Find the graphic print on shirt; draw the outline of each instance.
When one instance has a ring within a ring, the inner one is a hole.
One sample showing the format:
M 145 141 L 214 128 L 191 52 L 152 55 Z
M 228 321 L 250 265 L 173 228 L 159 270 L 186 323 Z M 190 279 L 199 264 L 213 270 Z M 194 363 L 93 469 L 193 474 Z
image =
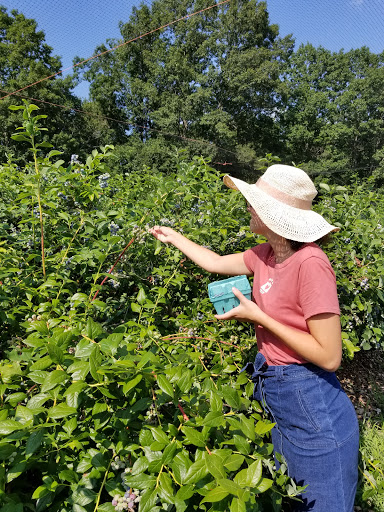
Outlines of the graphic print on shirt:
M 268 278 L 270 279 L 264 284 L 260 287 L 260 293 L 263 294 L 267 293 L 271 288 L 273 284 L 273 280 L 272 278 Z

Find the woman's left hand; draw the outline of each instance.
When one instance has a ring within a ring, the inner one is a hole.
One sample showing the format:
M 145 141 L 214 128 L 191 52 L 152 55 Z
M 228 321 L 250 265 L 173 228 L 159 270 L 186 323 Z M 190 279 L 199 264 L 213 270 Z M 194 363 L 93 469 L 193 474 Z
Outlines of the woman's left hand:
M 246 322 L 260 323 L 263 313 L 256 303 L 248 299 L 237 289 L 233 286 L 232 291 L 236 297 L 240 300 L 240 304 L 236 307 L 225 313 L 221 315 L 214 315 L 219 320 L 236 320 Z

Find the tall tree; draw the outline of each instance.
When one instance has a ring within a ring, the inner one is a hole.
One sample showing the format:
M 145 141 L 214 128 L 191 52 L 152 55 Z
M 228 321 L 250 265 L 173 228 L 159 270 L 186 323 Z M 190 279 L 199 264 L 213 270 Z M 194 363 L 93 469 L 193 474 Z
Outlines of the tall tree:
M 111 112 L 132 124 L 132 129 L 124 133 L 119 129 L 117 135 L 130 146 L 129 135 L 138 145 L 138 138 L 152 149 L 155 138 L 163 146 L 173 144 L 187 149 L 192 153 L 202 153 L 220 161 L 229 160 L 235 162 L 247 155 L 250 160 L 278 149 L 279 134 L 277 113 L 281 110 L 282 85 L 280 77 L 284 62 L 293 50 L 293 41 L 289 38 L 281 39 L 278 35 L 278 26 L 270 24 L 265 2 L 253 0 L 236 0 L 191 16 L 195 12 L 210 7 L 211 0 L 155 0 L 150 7 L 144 4 L 134 10 L 128 22 L 120 25 L 123 40 L 127 41 L 187 15 L 188 18 L 146 36 L 88 64 L 84 75 L 91 83 L 91 97 L 106 113 Z M 202 144 L 186 140 L 191 138 L 207 141 Z
M 10 137 L 20 123 L 17 113 L 9 111 L 8 107 L 12 104 L 21 104 L 23 97 L 29 99 L 40 107 L 41 113 L 49 115 L 44 124 L 49 130 L 50 140 L 61 150 L 65 151 L 65 157 L 69 159 L 71 153 L 78 153 L 80 147 L 86 153 L 94 146 L 104 142 L 103 138 L 99 137 L 95 123 L 76 114 L 73 109 L 82 109 L 81 100 L 72 94 L 72 90 L 75 84 L 71 77 L 62 78 L 60 75 L 41 81 L 46 78 L 59 73 L 61 69 L 61 60 L 52 54 L 52 49 L 45 41 L 45 35 L 43 31 L 38 31 L 36 21 L 28 18 L 14 9 L 9 13 L 5 7 L 0 6 L 0 96 L 2 97 L 36 82 L 38 83 L 14 95 L 8 96 L 0 101 L 0 152 L 5 153 L 14 153 L 19 160 L 25 158 L 25 149 L 22 144 L 14 142 Z M 51 104 L 65 105 L 67 109 L 57 107 Z
M 308 167 L 322 172 L 337 173 L 345 173 L 357 172 L 361 175 L 371 174 L 375 164 L 374 155 L 384 144 L 384 122 L 383 118 L 384 92 L 381 86 L 384 78 L 383 55 L 373 54 L 365 47 L 347 52 L 342 51 L 334 53 L 321 47 L 316 48 L 308 44 L 301 46 L 290 59 L 288 69 L 284 76 L 289 93 L 282 125 L 287 148 L 287 158 L 298 162 L 308 162 Z

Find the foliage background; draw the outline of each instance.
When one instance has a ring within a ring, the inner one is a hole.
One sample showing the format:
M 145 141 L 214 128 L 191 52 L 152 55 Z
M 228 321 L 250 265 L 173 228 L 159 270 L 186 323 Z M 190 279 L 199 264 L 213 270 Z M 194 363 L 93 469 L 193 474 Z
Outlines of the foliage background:
M 4 187 L 1 193 L 0 299 L 2 362 L 0 366 L 0 461 L 0 511 L 107 511 L 131 509 L 180 511 L 189 510 L 288 510 L 300 489 L 287 477 L 285 464 L 276 472 L 268 433 L 273 426 L 262 414 L 261 406 L 251 399 L 253 384 L 240 369 L 255 355 L 254 334 L 250 326 L 215 321 L 206 285 L 215 279 L 185 259 L 181 253 L 156 241 L 146 230 L 153 224 L 169 225 L 222 254 L 240 251 L 263 241 L 249 232 L 246 208 L 236 192 L 223 189 L 221 175 L 199 156 L 190 160 L 185 153 L 175 154 L 175 170 L 166 174 L 151 167 L 122 175 L 110 169 L 115 149 L 110 145 L 94 151 L 83 162 L 74 156 L 67 162 L 43 139 L 45 117 L 36 112 L 37 106 L 24 104 L 22 125 L 13 138 L 28 148 L 30 162 L 21 170 L 11 159 L 0 168 Z M 354 351 L 382 347 L 383 253 L 382 202 L 372 180 L 346 187 L 321 181 L 316 209 L 341 229 L 325 249 L 335 268 L 339 285 L 345 357 L 353 357 Z M 363 453 L 362 481 L 376 477 L 368 450 Z M 374 486 L 373 497 L 381 494 L 381 485 Z M 372 488 L 361 496 L 372 499 Z
M 2 126 L 0 149 L 23 163 L 23 150 L 9 138 L 17 124 L 16 117 L 7 112 L 7 107 L 17 99 L 23 104 L 20 95 L 44 101 L 52 142 L 69 159 L 71 154 L 78 154 L 82 158 L 101 145 L 114 144 L 116 159 L 113 167 L 133 171 L 145 165 L 166 172 L 175 163 L 170 145 L 186 150 L 190 158 L 197 154 L 209 159 L 215 168 L 225 171 L 223 164 L 230 164 L 231 173 L 254 179 L 262 166 L 265 154 L 277 155 L 284 162 L 295 162 L 315 175 L 328 176 L 340 184 L 353 182 L 355 176 L 364 177 L 373 176 L 377 185 L 382 186 L 383 134 L 382 108 L 383 54 L 374 54 L 364 47 L 349 51 L 334 52 L 307 44 L 295 49 L 293 36 L 280 37 L 278 25 L 271 23 L 266 3 L 255 0 L 232 0 L 227 4 L 201 13 L 157 31 L 75 68 L 74 74 L 64 79 L 59 75 L 2 100 L 0 106 Z M 12 92 L 60 71 L 62 63 L 45 42 L 44 33 L 37 30 L 36 22 L 15 11 L 8 12 L 3 6 L 0 18 L 1 44 L 4 51 L 0 66 L 2 91 Z M 156 0 L 149 5 L 142 4 L 132 10 L 131 17 L 120 24 L 121 39 L 101 42 L 94 53 L 104 52 L 121 43 L 212 5 L 209 0 Z M 90 81 L 90 101 L 82 101 L 72 93 L 74 86 L 84 79 Z M 76 64 L 89 56 L 75 58 Z

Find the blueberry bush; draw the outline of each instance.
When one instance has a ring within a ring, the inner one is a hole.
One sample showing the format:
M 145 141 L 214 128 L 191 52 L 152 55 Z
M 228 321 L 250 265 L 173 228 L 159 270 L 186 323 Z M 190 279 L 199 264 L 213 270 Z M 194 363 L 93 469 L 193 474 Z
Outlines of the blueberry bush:
M 154 224 L 169 225 L 220 253 L 242 251 L 261 241 L 249 232 L 245 205 L 236 192 L 223 189 L 221 176 L 200 157 L 186 162 L 182 152 L 177 155 L 178 164 L 166 174 L 147 168 L 129 173 L 112 171 L 114 148 L 109 145 L 93 151 L 83 163 L 74 154 L 68 163 L 60 159 L 60 152 L 39 141 L 44 116 L 36 115 L 37 106 L 25 104 L 22 108 L 23 123 L 15 137 L 31 155 L 30 164 L 21 169 L 11 159 L 0 166 L 0 302 L 1 328 L 0 399 L 0 512 L 49 511 L 57 512 L 172 511 L 198 510 L 231 512 L 285 510 L 302 490 L 287 476 L 284 461 L 276 471 L 269 434 L 273 424 L 264 416 L 260 404 L 252 399 L 253 384 L 241 369 L 255 354 L 254 334 L 250 326 L 215 320 L 207 292 L 207 284 L 218 277 L 203 272 L 176 250 L 157 242 L 147 231 Z M 380 197 L 366 182 L 350 188 L 321 183 L 316 209 L 343 228 L 328 244 L 327 252 L 336 270 L 340 291 L 345 357 L 353 357 L 354 351 L 382 345 L 383 251 L 384 231 L 378 220 L 384 211 Z

